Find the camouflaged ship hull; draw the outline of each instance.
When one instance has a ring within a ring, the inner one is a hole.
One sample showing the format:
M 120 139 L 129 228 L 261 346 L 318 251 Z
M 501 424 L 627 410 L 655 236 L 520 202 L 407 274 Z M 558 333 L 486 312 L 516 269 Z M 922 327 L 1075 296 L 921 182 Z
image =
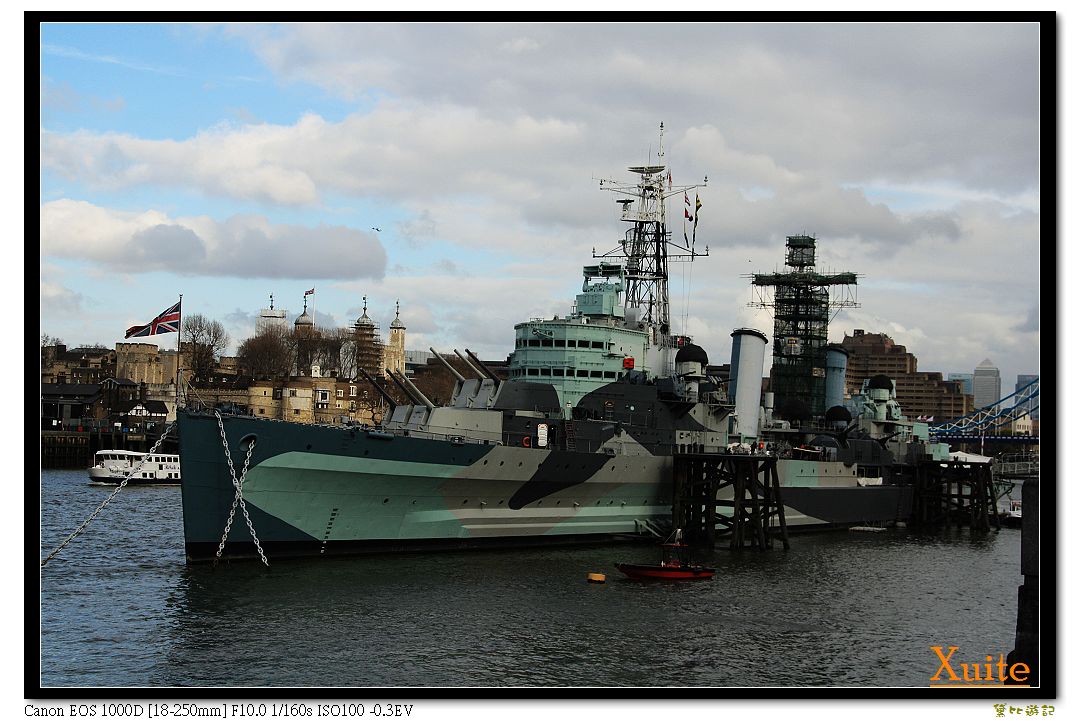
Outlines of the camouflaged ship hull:
M 268 557 L 335 555 L 370 552 L 527 546 L 554 543 L 574 543 L 640 536 L 671 523 L 671 456 L 607 454 L 432 440 L 353 428 L 305 425 L 240 416 L 223 416 L 223 424 L 238 476 L 244 459 L 242 440 L 253 434 L 256 440 L 242 493 L 257 536 Z M 216 417 L 180 411 L 179 423 L 186 557 L 191 561 L 212 560 L 217 551 L 235 494 Z M 859 487 L 842 464 L 797 461 L 780 473 L 785 479 L 783 492 L 789 526 L 850 524 L 897 520 L 910 505 L 910 490 L 894 487 Z M 225 545 L 225 557 L 254 557 L 256 550 L 239 508 Z

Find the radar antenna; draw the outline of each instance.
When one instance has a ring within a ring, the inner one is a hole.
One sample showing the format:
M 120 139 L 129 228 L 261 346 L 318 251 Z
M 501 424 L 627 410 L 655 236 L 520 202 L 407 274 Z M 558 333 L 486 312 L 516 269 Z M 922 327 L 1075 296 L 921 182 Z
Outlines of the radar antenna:
M 691 262 L 697 257 L 708 256 L 708 248 L 698 252 L 695 247 L 697 209 L 701 206 L 696 194 L 692 214 L 688 191 L 703 187 L 708 183 L 674 186 L 670 171 L 664 163 L 663 135 L 665 126 L 661 123 L 656 165 L 631 166 L 627 169 L 639 177 L 635 183 L 624 183 L 610 179 L 600 179 L 600 188 L 626 197 L 616 200 L 621 205 L 620 219 L 630 225 L 617 247 L 600 254 L 593 251 L 593 258 L 625 258 L 627 289 L 624 297 L 626 309 L 636 308 L 639 319 L 650 328 L 652 344 L 661 349 L 665 369 L 669 364 L 667 360 L 672 343 L 668 278 L 668 262 Z M 683 193 L 685 200 L 684 218 L 693 221 L 695 239 L 689 239 L 684 223 L 684 244 L 673 239 L 666 223 L 666 199 Z

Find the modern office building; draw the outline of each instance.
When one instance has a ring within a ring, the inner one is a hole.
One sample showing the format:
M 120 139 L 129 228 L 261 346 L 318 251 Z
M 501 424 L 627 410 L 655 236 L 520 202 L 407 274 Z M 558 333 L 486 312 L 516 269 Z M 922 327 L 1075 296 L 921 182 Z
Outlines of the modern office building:
M 1039 379 L 1039 374 L 1018 374 L 1015 390 L 1018 391 Z M 1030 416 L 1032 420 L 1039 421 L 1039 416 L 1038 399 L 1032 399 L 1028 404 L 1030 411 Z
M 974 369 L 973 390 L 975 409 L 981 409 L 992 405 L 1002 397 L 1000 372 L 990 359 L 986 359 Z
M 950 381 L 960 381 L 962 384 L 963 392 L 968 395 L 974 396 L 974 375 L 971 373 L 949 373 L 946 378 Z

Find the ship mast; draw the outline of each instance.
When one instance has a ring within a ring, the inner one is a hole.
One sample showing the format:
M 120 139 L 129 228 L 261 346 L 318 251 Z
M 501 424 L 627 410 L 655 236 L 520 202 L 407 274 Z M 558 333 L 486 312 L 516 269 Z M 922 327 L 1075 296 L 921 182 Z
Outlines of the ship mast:
M 651 345 L 660 351 L 659 364 L 653 370 L 666 374 L 671 370 L 670 353 L 672 346 L 668 284 L 668 262 L 692 262 L 695 257 L 708 256 L 708 247 L 703 252 L 697 251 L 684 232 L 684 243 L 673 240 L 666 224 L 666 202 L 669 197 L 682 194 L 689 200 L 688 191 L 707 185 L 707 179 L 700 185 L 673 185 L 671 175 L 664 162 L 663 138 L 664 126 L 661 122 L 659 146 L 656 165 L 632 166 L 627 169 L 639 177 L 633 185 L 608 179 L 600 179 L 600 188 L 626 197 L 616 200 L 622 207 L 620 219 L 630 225 L 617 247 L 602 254 L 592 253 L 595 258 L 623 258 L 628 286 L 624 296 L 628 319 L 635 316 L 649 329 Z

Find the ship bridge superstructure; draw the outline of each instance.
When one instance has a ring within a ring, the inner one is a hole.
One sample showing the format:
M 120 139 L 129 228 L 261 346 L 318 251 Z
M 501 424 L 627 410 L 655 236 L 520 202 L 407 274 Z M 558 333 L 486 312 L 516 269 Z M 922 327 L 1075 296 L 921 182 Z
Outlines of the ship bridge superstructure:
M 561 406 L 567 416 L 580 399 L 600 386 L 614 382 L 630 372 L 637 372 L 643 379 L 653 372 L 646 360 L 649 338 L 643 324 L 638 321 L 627 322 L 622 297 L 626 281 L 626 270 L 621 264 L 601 263 L 583 267 L 584 282 L 568 316 L 549 319 L 534 319 L 515 325 L 515 349 L 510 358 L 510 380 L 551 384 L 559 395 Z
M 617 193 L 621 221 L 630 225 L 616 248 L 600 254 L 592 250 L 597 263 L 583 267 L 584 283 L 568 316 L 533 320 L 515 325 L 515 348 L 510 358 L 510 380 L 550 384 L 556 389 L 566 417 L 581 398 L 601 386 L 628 376 L 639 383 L 673 374 L 675 352 L 691 339 L 672 332 L 668 291 L 668 263 L 708 255 L 708 249 L 695 251 L 697 215 L 701 203 L 696 193 L 691 207 L 689 192 L 704 185 L 673 185 L 670 169 L 664 163 L 662 123 L 656 164 L 628 167 L 637 180 L 629 183 L 600 179 L 600 189 Z M 667 198 L 681 194 L 685 201 L 684 217 L 693 224 L 694 241 L 683 227 L 684 244 L 673 240 L 667 226 Z

